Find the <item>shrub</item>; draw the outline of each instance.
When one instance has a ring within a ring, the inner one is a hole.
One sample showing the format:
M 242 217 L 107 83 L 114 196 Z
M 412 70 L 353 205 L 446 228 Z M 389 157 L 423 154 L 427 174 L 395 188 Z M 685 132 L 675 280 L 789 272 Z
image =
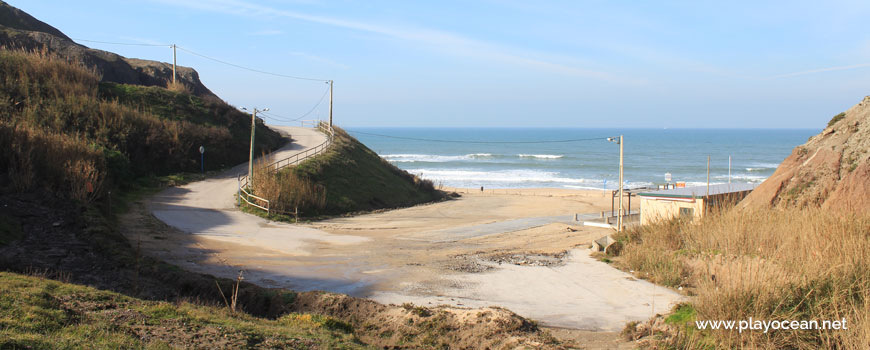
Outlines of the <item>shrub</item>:
M 833 117 L 829 122 L 827 125 L 827 127 L 831 127 L 832 126 L 841 120 L 845 117 L 845 113 L 841 112 Z

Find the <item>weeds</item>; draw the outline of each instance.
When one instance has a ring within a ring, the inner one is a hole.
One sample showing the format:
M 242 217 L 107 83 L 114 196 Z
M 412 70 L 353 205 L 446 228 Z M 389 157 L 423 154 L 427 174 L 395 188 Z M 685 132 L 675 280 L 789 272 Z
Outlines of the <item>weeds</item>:
M 239 287 L 243 279 L 244 279 L 242 270 L 240 270 L 235 283 L 231 288 L 232 293 L 229 301 L 226 296 L 226 295 L 221 287 L 219 282 L 216 279 L 215 282 L 228 310 L 232 313 L 237 313 L 237 305 L 239 293 Z
M 184 171 L 199 171 L 199 146 L 203 145 L 210 150 L 205 167 L 212 169 L 240 163 L 247 157 L 246 148 L 236 146 L 249 144 L 250 130 L 246 115 L 221 102 L 204 100 L 184 92 L 175 92 L 159 87 L 143 87 L 99 82 L 99 76 L 91 70 L 56 56 L 42 52 L 0 50 L 0 148 L 6 150 L 0 157 L 1 176 L 8 177 L 13 189 L 22 192 L 43 188 L 59 196 L 89 202 L 101 198 L 110 187 L 129 184 L 137 177 Z M 259 125 L 260 150 L 276 147 L 279 141 L 277 134 Z
M 676 220 L 635 228 L 615 238 L 626 243 L 619 262 L 623 267 L 637 271 L 641 276 L 665 285 L 688 287 L 694 298 L 683 314 L 691 307 L 698 320 L 748 320 L 838 320 L 846 317 L 850 329 L 838 331 L 782 331 L 771 333 L 724 331 L 686 332 L 677 337 L 678 347 L 714 343 L 723 348 L 744 347 L 771 348 L 832 348 L 859 349 L 870 343 L 870 214 L 842 214 L 807 208 L 780 210 L 732 210 L 709 214 L 698 225 Z

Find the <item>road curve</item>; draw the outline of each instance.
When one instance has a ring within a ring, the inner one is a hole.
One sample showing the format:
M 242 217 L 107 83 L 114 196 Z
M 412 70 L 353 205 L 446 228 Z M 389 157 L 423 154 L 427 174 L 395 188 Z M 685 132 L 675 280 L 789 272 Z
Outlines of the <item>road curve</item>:
M 240 173 L 247 172 L 248 163 L 246 162 L 207 179 L 164 190 L 151 198 L 149 208 L 154 216 L 165 223 L 187 233 L 221 241 L 270 249 L 288 255 L 298 256 L 310 254 L 305 247 L 308 243 L 320 241 L 335 244 L 355 244 L 369 239 L 362 237 L 330 234 L 313 228 L 273 222 L 240 211 L 236 208 L 234 195 L 237 191 L 237 178 Z M 280 133 L 292 136 L 293 142 L 272 153 L 273 159 L 278 160 L 319 145 L 326 140 L 326 136 L 316 129 L 299 127 L 269 126 Z

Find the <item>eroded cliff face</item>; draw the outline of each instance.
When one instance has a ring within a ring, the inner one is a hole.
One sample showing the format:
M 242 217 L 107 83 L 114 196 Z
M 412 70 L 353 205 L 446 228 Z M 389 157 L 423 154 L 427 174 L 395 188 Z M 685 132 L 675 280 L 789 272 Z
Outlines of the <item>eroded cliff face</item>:
M 107 51 L 92 49 L 76 43 L 57 29 L 0 0 L 0 46 L 10 49 L 44 50 L 91 67 L 101 76 L 103 81 L 137 85 L 166 87 L 172 78 L 172 66 L 168 63 L 127 58 Z M 178 81 L 194 94 L 201 97 L 218 97 L 202 84 L 196 71 L 192 68 L 177 66 Z
M 810 138 L 807 143 L 795 148 L 790 156 L 785 159 L 772 176 L 765 181 L 740 203 L 741 207 L 766 206 L 782 207 L 787 206 L 819 206 L 826 209 L 853 211 L 863 211 L 870 210 L 870 96 L 866 96 L 862 101 L 845 112 L 834 117 L 829 125 L 821 133 Z

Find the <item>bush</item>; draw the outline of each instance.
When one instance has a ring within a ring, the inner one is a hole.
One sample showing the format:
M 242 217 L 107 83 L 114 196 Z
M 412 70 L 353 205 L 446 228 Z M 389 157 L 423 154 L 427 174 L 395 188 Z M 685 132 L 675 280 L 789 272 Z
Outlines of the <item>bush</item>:
M 827 127 L 831 127 L 832 126 L 841 120 L 845 117 L 845 113 L 841 112 L 833 117 L 829 122 L 827 125 Z

